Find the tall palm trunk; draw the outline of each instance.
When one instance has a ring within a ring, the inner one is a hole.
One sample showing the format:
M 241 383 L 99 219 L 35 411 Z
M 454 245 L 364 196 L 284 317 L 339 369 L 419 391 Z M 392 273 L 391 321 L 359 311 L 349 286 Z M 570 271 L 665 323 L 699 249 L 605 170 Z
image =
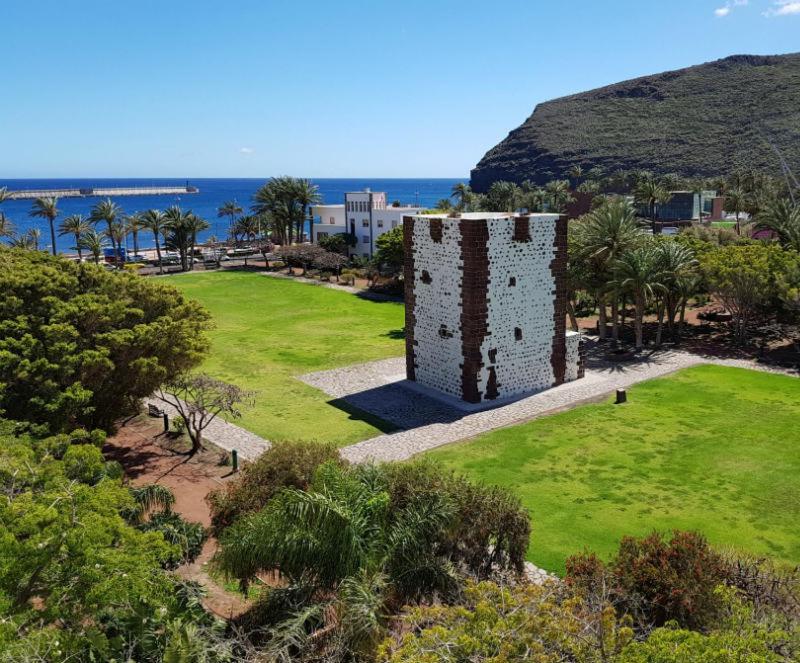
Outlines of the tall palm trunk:
M 600 340 L 606 340 L 606 305 L 605 298 L 601 296 L 602 297 L 598 297 L 598 305 L 599 309 L 598 316 L 598 333 Z
M 160 247 L 159 234 L 156 230 L 154 233 L 157 257 L 159 268 L 159 273 L 163 275 L 164 271 L 163 270 L 163 266 Z
M 51 216 L 48 216 L 51 238 L 51 248 L 52 254 L 54 257 L 57 253 L 56 244 L 56 235 L 55 228 L 54 224 L 55 218 Z
M 643 347 L 643 321 L 645 305 L 644 296 L 640 293 L 636 293 L 635 298 L 635 344 L 636 350 L 641 350 Z
M 611 306 L 612 328 L 612 338 L 615 342 L 619 340 L 619 297 L 615 294 L 612 299 Z
M 82 264 L 82 249 L 80 241 L 80 234 L 78 233 L 74 233 L 75 237 L 76 247 L 78 251 L 79 260 Z
M 660 346 L 662 342 L 663 326 L 665 307 L 663 299 L 659 299 L 657 316 L 658 318 L 658 323 L 655 343 L 657 347 Z
M 111 220 L 107 220 L 108 231 L 108 235 L 112 245 L 112 254 L 114 257 L 114 266 L 117 267 L 120 256 L 117 247 L 113 234 L 113 229 Z
M 138 255 L 138 230 L 134 229 L 132 232 L 133 245 L 134 251 L 134 255 Z

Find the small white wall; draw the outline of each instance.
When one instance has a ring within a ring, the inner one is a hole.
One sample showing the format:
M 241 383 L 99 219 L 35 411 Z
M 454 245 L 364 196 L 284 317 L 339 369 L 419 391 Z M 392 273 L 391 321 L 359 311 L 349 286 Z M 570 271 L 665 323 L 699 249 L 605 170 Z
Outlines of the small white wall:
M 579 375 L 580 353 L 580 343 L 581 337 L 580 333 L 572 331 L 566 331 L 566 359 L 565 382 L 577 380 Z

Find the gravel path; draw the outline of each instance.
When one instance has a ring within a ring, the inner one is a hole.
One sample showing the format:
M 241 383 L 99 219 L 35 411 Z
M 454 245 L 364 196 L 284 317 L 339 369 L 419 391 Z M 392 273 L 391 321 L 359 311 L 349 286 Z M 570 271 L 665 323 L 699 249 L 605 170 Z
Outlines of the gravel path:
M 236 449 L 240 458 L 244 460 L 254 460 L 270 447 L 270 442 L 236 425 L 217 417 L 208 425 L 203 434 L 203 439 L 222 449 L 229 451 Z M 154 396 L 144 401 L 146 406 L 152 405 L 166 412 L 172 420 L 177 414 L 175 408 Z

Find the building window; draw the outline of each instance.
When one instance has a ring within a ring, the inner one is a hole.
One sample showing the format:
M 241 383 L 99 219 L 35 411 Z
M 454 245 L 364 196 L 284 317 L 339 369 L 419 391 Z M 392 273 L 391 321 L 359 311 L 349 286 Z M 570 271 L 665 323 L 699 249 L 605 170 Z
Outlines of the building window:
M 363 219 L 362 222 L 362 227 L 369 227 L 369 220 L 367 219 Z
M 516 286 L 516 277 L 513 277 L 513 276 L 509 278 L 509 287 L 513 287 Z
M 391 227 L 394 228 L 396 228 L 398 224 L 399 223 L 395 220 L 394 219 L 391 223 Z
M 518 341 L 522 340 L 522 332 L 521 328 L 517 327 L 514 330 L 514 332 L 515 340 Z
M 422 270 L 421 279 L 420 279 L 424 284 L 428 284 L 432 283 L 432 278 L 427 270 Z
M 351 225 L 354 225 L 355 223 L 355 219 L 351 217 L 350 220 Z
M 370 240 L 369 236 L 365 236 L 367 235 L 363 236 L 362 237 L 362 243 L 367 244 L 371 243 L 370 242 Z
M 368 258 L 370 257 L 369 253 L 365 253 L 367 252 L 363 253 L 362 255 L 364 258 Z
M 335 217 L 329 217 L 329 224 L 335 224 Z
M 384 224 L 383 220 L 380 220 L 380 218 L 377 222 L 377 227 L 379 228 L 383 228 Z

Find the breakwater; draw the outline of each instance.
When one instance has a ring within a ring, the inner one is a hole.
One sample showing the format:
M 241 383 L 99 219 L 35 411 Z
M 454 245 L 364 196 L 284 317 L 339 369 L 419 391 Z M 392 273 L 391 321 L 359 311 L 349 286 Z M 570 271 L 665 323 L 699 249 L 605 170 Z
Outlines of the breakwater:
M 199 193 L 199 189 L 194 186 L 188 185 L 184 186 L 154 186 L 132 187 L 91 187 L 69 188 L 33 189 L 9 191 L 10 199 L 19 200 L 42 198 L 73 198 L 96 197 L 142 196 L 163 195 L 178 195 Z

